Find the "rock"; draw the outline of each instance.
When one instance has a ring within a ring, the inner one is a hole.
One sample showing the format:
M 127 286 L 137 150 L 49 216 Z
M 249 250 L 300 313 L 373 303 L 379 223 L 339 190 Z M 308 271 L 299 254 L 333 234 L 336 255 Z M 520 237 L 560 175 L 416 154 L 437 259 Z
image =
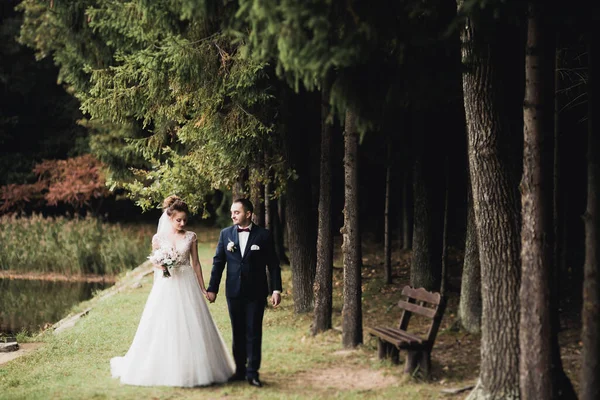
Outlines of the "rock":
M 71 327 L 75 325 L 79 320 L 79 319 L 88 314 L 91 310 L 91 308 L 88 308 L 82 312 L 70 317 L 68 317 L 60 321 L 56 324 L 54 326 L 54 334 L 58 334 Z
M 0 342 L 0 353 L 4 353 L 11 352 L 19 350 L 19 346 L 17 342 L 15 341 L 11 342 L 7 342 L 7 343 Z

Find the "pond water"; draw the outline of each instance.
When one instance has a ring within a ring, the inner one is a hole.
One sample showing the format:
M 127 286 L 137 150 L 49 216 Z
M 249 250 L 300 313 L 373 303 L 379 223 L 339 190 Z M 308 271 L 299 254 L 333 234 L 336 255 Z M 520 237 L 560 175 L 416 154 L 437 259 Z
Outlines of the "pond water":
M 69 313 L 71 307 L 82 301 L 91 298 L 94 292 L 112 285 L 112 283 L 84 282 L 73 282 L 17 279 L 0 279 L 0 333 L 15 334 L 25 330 L 30 334 L 38 332 L 45 324 L 57 322 Z

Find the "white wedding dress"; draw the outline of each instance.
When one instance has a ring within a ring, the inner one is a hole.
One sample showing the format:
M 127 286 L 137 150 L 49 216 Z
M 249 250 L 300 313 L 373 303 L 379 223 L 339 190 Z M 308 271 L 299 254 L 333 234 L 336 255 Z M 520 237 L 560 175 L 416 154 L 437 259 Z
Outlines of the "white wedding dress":
M 183 261 L 170 269 L 171 278 L 164 278 L 161 270 L 155 270 L 154 283 L 144 308 L 138 328 L 130 348 L 124 357 L 113 357 L 110 362 L 112 376 L 129 385 L 193 387 L 226 382 L 233 374 L 235 365 L 213 320 L 190 261 L 191 244 L 196 235 L 192 232 L 186 232 L 185 236 L 176 246 L 176 250 Z M 159 246 L 171 246 L 157 234 L 153 240 L 158 240 Z

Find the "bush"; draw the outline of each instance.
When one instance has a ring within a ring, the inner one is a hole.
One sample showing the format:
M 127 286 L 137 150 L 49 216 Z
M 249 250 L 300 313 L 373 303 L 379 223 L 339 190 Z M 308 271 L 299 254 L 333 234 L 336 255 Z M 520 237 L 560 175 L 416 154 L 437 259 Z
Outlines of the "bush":
M 0 216 L 0 270 L 10 270 L 22 272 L 49 272 L 69 275 L 76 274 L 104 274 L 113 275 L 133 268 L 145 261 L 151 249 L 151 239 L 155 229 L 154 225 L 127 225 L 103 223 L 91 217 L 81 218 L 45 218 L 37 214 L 28 218 L 21 218 L 13 216 Z

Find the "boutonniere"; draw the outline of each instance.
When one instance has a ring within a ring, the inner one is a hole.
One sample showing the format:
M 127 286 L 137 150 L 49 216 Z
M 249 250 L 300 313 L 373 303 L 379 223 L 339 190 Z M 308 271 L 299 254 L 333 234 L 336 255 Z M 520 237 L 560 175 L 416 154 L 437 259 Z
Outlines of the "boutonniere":
M 231 252 L 234 252 L 236 248 L 235 249 L 235 245 L 234 242 L 229 239 L 229 241 L 227 245 L 227 250 Z

